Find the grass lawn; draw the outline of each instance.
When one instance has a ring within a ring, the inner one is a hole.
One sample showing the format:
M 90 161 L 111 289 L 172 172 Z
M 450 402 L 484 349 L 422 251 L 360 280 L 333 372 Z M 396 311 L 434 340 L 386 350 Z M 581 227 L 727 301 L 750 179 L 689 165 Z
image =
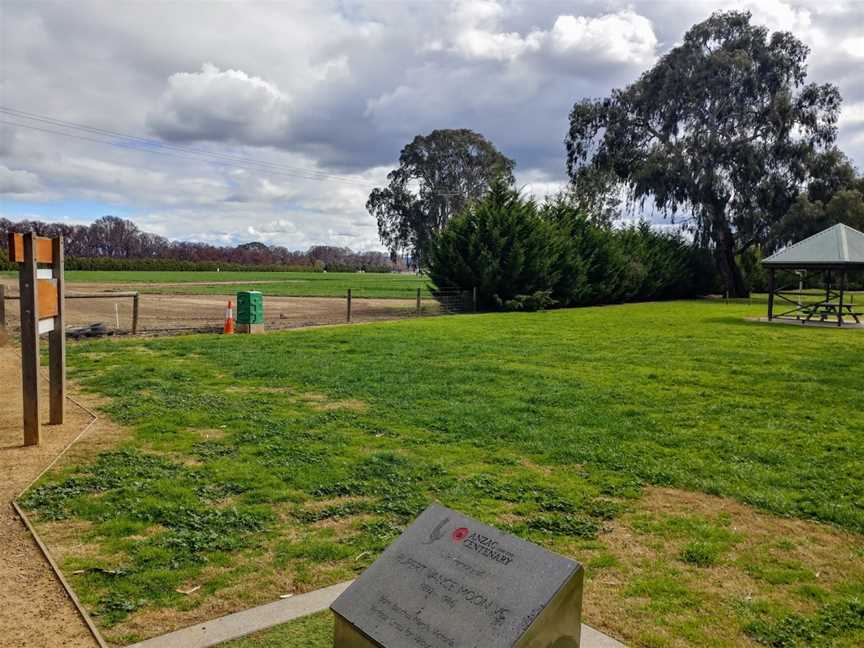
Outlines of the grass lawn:
M 332 648 L 333 644 L 334 623 L 332 616 L 329 612 L 322 612 L 302 618 L 288 624 L 241 639 L 221 644 L 219 648 L 286 648 L 290 647 L 305 648 Z
M 137 288 L 142 292 L 189 294 L 230 294 L 239 290 L 261 290 L 269 295 L 287 296 L 344 297 L 348 288 L 352 289 L 353 296 L 371 298 L 393 298 L 412 299 L 419 287 L 428 295 L 428 279 L 411 274 L 355 273 L 230 271 L 220 272 L 171 271 L 66 271 L 67 283 L 141 284 Z M 211 282 L 240 282 L 228 286 L 215 284 Z M 167 287 L 150 284 L 189 284 Z M 0 275 L 14 277 L 13 273 L 5 272 Z
M 713 302 L 674 302 L 521 314 L 463 316 L 228 338 L 209 336 L 72 345 L 68 350 L 73 379 L 104 399 L 103 411 L 131 431 L 117 449 L 56 469 L 24 498 L 78 593 L 110 639 L 120 644 L 229 611 L 355 577 L 432 499 L 582 561 L 587 566 L 586 620 L 637 646 L 861 646 L 864 633 L 864 332 L 759 325 L 742 320 L 762 308 Z

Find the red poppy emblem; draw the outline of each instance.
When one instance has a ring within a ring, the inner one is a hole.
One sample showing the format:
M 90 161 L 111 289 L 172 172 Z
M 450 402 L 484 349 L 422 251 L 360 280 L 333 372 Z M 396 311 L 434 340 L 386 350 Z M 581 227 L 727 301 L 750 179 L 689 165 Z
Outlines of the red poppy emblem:
M 468 536 L 469 531 L 466 527 L 460 527 L 455 529 L 452 533 L 452 538 L 453 542 L 457 543 L 461 542 L 464 538 Z

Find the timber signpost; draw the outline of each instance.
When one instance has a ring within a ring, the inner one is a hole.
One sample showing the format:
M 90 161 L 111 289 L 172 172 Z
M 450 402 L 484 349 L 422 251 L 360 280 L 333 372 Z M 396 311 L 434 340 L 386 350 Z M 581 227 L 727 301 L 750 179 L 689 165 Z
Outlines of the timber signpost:
M 576 648 L 580 647 L 583 569 L 580 564 L 440 506 L 432 504 L 331 606 L 336 622 L 334 648 Z
M 19 275 L 24 441 L 24 445 L 38 445 L 40 441 L 40 417 L 38 384 L 40 359 L 39 348 L 39 336 L 47 333 L 49 337 L 49 390 L 50 410 L 49 423 L 62 425 L 64 417 L 65 383 L 64 261 L 63 239 L 38 237 L 31 233 L 21 234 L 9 233 L 9 257 L 11 261 L 19 264 Z

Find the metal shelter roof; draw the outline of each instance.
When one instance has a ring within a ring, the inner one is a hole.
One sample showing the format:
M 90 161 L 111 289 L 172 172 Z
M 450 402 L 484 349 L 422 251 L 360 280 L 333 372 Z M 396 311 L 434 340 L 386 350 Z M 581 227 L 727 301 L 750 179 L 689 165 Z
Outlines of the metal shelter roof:
M 864 267 L 864 233 L 843 224 L 837 224 L 819 233 L 787 247 L 762 261 L 763 265 L 771 267 L 800 268 L 839 268 L 859 266 Z

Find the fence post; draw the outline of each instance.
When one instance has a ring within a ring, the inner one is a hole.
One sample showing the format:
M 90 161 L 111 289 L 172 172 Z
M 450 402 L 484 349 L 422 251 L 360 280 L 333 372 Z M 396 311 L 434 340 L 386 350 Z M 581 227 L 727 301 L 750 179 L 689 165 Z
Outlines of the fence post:
M 478 310 L 478 300 L 477 287 L 475 286 L 472 290 L 472 301 L 473 311 L 476 313 Z
M 139 315 L 139 294 L 136 292 L 133 298 L 132 330 L 132 335 L 136 334 L 138 329 Z
M 352 290 L 349 288 L 347 291 L 347 322 L 350 323 L 351 321 L 352 293 Z
M 421 315 L 421 288 L 417 287 L 416 302 L 416 306 L 417 316 Z

